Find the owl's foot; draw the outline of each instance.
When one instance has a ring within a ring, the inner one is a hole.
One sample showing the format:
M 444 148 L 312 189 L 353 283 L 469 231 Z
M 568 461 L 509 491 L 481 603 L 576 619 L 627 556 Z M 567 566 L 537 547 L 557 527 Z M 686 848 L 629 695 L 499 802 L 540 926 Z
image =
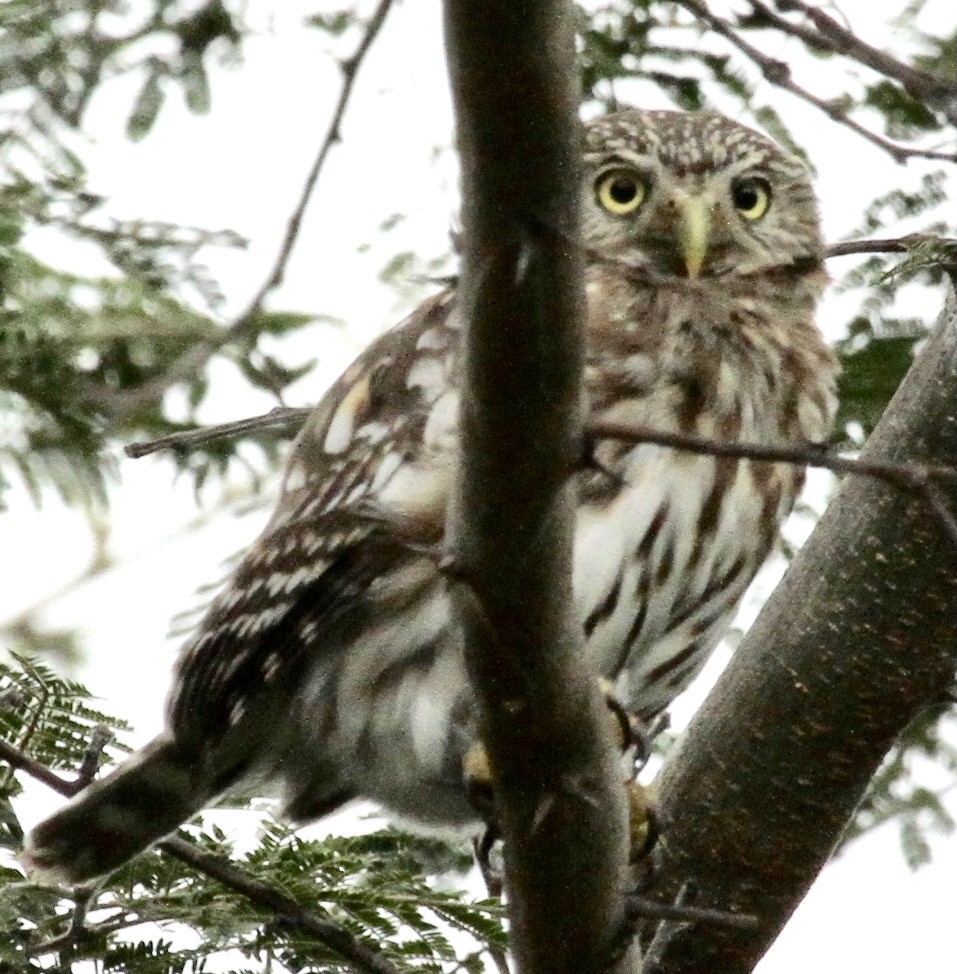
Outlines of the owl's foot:
M 616 699 L 609 681 L 600 677 L 600 684 L 621 752 L 628 758 L 630 773 L 624 784 L 629 812 L 630 858 L 634 864 L 647 859 L 658 837 L 652 792 L 635 780 L 635 772 L 643 767 L 650 755 L 653 736 L 663 728 L 657 725 L 648 728 Z M 476 742 L 467 750 L 462 763 L 463 780 L 472 805 L 486 826 L 483 836 L 475 842 L 476 858 L 490 891 L 501 888 L 501 876 L 490 861 L 490 854 L 499 835 L 495 814 L 494 783 L 491 766 L 485 747 L 481 742 Z

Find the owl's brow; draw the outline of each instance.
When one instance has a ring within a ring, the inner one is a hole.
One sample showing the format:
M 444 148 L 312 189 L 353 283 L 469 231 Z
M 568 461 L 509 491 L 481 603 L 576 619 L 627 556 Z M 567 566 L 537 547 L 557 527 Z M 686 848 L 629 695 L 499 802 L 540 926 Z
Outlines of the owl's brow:
M 649 159 L 655 157 L 645 154 L 630 151 L 626 149 L 616 148 L 608 151 L 586 153 L 584 157 L 585 162 L 596 167 L 604 167 L 610 165 L 619 164 L 645 170 L 649 170 Z

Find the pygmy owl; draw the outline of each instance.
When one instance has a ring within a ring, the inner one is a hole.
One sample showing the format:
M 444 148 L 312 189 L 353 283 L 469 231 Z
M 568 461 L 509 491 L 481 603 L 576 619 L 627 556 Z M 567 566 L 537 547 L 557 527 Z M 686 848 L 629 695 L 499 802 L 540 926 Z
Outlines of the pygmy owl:
M 292 450 L 278 508 L 182 651 L 169 700 L 166 732 L 33 831 L 27 857 L 74 883 L 110 871 L 226 792 L 278 793 L 291 820 L 310 821 L 361 795 L 423 826 L 465 825 L 477 819 L 461 774 L 463 757 L 475 739 L 473 707 L 447 584 L 428 549 L 441 544 L 456 461 L 461 319 L 453 288 L 431 298 L 359 356 L 316 407 Z M 835 362 L 814 325 L 815 306 L 825 281 L 815 200 L 805 165 L 762 135 L 716 114 L 629 110 L 601 117 L 585 126 L 582 208 L 587 267 L 586 397 L 592 416 L 724 440 L 772 444 L 817 442 L 829 434 L 835 408 Z M 594 447 L 599 468 L 579 472 L 572 584 L 587 663 L 614 682 L 622 703 L 646 718 L 659 712 L 691 681 L 725 630 L 737 602 L 767 554 L 800 486 L 801 473 L 789 466 L 686 454 L 665 448 L 603 441 Z

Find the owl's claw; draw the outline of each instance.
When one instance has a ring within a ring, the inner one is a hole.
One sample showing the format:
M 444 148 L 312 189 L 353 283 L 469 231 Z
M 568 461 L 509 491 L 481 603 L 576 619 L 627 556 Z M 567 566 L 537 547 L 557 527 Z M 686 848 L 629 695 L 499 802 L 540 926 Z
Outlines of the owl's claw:
M 504 883 L 501 871 L 491 860 L 491 854 L 495 844 L 499 837 L 498 831 L 494 825 L 488 825 L 481 835 L 473 839 L 473 846 L 475 858 L 490 896 L 494 898 L 500 898 L 504 889 Z
M 494 780 L 488 755 L 482 742 L 475 742 L 469 747 L 462 761 L 463 781 L 471 804 L 487 827 L 481 838 L 475 840 L 476 859 L 490 890 L 501 889 L 501 876 L 490 862 L 490 853 L 499 836 L 495 815 Z M 650 757 L 652 737 L 664 729 L 668 720 L 659 718 L 649 729 L 615 698 L 611 682 L 601 677 L 599 681 L 622 754 L 635 753 L 634 768 L 641 769 Z M 659 834 L 652 792 L 636 781 L 633 773 L 624 783 L 629 812 L 630 860 L 634 864 L 647 860 Z

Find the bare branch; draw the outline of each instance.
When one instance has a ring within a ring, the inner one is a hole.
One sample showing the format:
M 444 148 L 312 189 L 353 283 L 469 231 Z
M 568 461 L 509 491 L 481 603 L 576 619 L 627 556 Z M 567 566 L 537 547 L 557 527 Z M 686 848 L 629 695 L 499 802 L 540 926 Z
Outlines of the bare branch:
M 698 0 L 678 0 L 678 3 L 717 33 L 724 37 L 755 64 L 769 83 L 788 91 L 817 108 L 838 124 L 845 126 L 888 153 L 899 163 L 904 163 L 913 158 L 924 158 L 957 163 L 957 154 L 933 150 L 926 150 L 902 145 L 891 141 L 859 124 L 835 104 L 814 95 L 793 81 L 789 65 L 765 54 L 743 39 L 729 22 L 713 14 L 706 5 Z
M 910 235 L 898 238 L 891 238 L 845 241 L 834 244 L 828 245 L 826 252 L 826 258 L 871 253 L 906 253 L 910 248 Z
M 626 925 L 624 893 L 628 883 L 626 809 L 607 709 L 577 650 L 582 633 L 571 612 L 570 579 L 573 505 L 568 476 L 576 465 L 581 432 L 580 383 L 582 365 L 583 249 L 559 244 L 529 228 L 542 222 L 577 240 L 581 157 L 571 4 L 553 0 L 519 3 L 508 0 L 445 0 L 446 39 L 463 173 L 463 272 L 458 301 L 467 325 L 464 354 L 465 377 L 460 414 L 462 451 L 449 531 L 460 580 L 451 593 L 465 634 L 466 656 L 479 710 L 481 733 L 492 767 L 498 824 L 503 837 L 513 953 L 521 974 L 573 974 L 631 971 L 633 950 L 618 951 Z
M 585 423 L 585 435 L 588 440 L 612 439 L 635 443 L 648 443 L 699 454 L 791 464 L 796 466 L 828 469 L 836 473 L 869 476 L 893 485 L 898 488 L 919 493 L 947 532 L 956 536 L 957 524 L 933 487 L 936 483 L 957 485 L 957 468 L 938 464 L 898 464 L 860 459 L 829 452 L 821 445 L 778 445 L 723 441 L 636 425 L 592 419 Z M 141 457 L 161 449 L 184 449 L 221 438 L 265 428 L 299 426 L 312 411 L 309 407 L 297 408 L 277 408 L 263 415 L 174 435 L 148 443 L 133 443 L 125 449 L 130 457 Z M 904 252 L 907 248 L 906 237 L 899 240 L 851 242 L 851 246 L 866 246 L 869 252 L 879 248 L 886 252 Z M 831 248 L 834 256 L 862 250 L 844 250 L 845 245 L 839 244 Z
M 586 434 L 595 438 L 615 439 L 635 443 L 648 443 L 706 455 L 786 463 L 799 466 L 825 468 L 840 473 L 850 473 L 869 476 L 906 489 L 920 489 L 935 480 L 957 486 L 957 467 L 939 464 L 914 463 L 904 464 L 864 459 L 857 459 L 826 452 L 825 448 L 813 445 L 777 446 L 744 442 L 727 442 L 636 425 L 591 419 L 586 425 Z
M 283 926 L 311 937 L 336 951 L 361 974 L 401 974 L 398 969 L 378 953 L 368 948 L 347 931 L 303 907 L 287 893 L 262 881 L 224 858 L 196 847 L 175 836 L 158 843 L 158 848 L 243 896 L 252 903 L 274 914 Z M 71 797 L 84 787 L 86 782 L 66 780 L 19 749 L 0 738 L 0 760 L 40 781 L 63 796 Z
M 226 859 L 201 849 L 174 836 L 158 844 L 161 850 L 190 865 L 198 871 L 240 894 L 256 905 L 273 913 L 284 928 L 304 934 L 335 950 L 361 974 L 402 974 L 397 968 L 380 954 L 367 947 L 346 930 L 303 907 L 292 897 L 280 889 L 263 882 Z
M 162 450 L 184 450 L 219 440 L 271 428 L 300 427 L 312 411 L 311 407 L 292 408 L 288 407 L 276 407 L 265 414 L 217 425 L 213 425 L 171 435 L 147 442 L 135 442 L 125 447 L 124 451 L 129 458 L 137 459 Z
M 8 764 L 14 769 L 23 771 L 63 796 L 71 797 L 84 787 L 83 782 L 70 781 L 63 778 L 19 749 L 0 738 L 0 759 Z
M 281 285 L 290 258 L 298 237 L 304 215 L 326 160 L 334 144 L 340 140 L 340 128 L 360 68 L 383 25 L 393 0 L 381 0 L 367 24 L 355 52 L 341 63 L 342 84 L 338 100 L 324 137 L 308 174 L 297 204 L 288 220 L 280 247 L 269 273 L 245 309 L 213 338 L 198 343 L 186 351 L 161 375 L 130 391 L 114 395 L 109 405 L 110 413 L 116 417 L 127 417 L 160 398 L 167 389 L 194 376 L 220 348 L 243 335 L 254 323 L 270 293 Z
M 681 922 L 704 923 L 746 930 L 758 929 L 759 921 L 755 916 L 731 913 L 727 911 L 701 908 L 682 902 L 676 902 L 672 904 L 661 903 L 638 896 L 631 896 L 628 901 L 627 913 L 630 919 L 650 919 Z
M 848 56 L 884 76 L 898 81 L 909 95 L 919 102 L 940 109 L 952 124 L 957 124 L 957 84 L 906 64 L 886 52 L 867 43 L 839 23 L 822 9 L 800 0 L 775 0 L 777 8 L 783 12 L 798 11 L 812 22 L 819 32 L 816 36 L 833 51 Z M 792 33 L 790 29 L 795 26 L 784 18 L 776 18 L 774 26 Z M 752 6 L 759 10 L 763 5 L 752 0 Z

